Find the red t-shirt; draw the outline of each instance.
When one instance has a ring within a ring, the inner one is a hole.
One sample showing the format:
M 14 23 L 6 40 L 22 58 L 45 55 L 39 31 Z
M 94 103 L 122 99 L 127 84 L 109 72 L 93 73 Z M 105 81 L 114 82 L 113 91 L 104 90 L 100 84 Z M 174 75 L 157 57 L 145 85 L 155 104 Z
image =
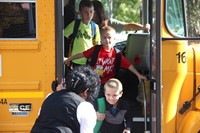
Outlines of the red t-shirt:
M 100 49 L 97 60 L 94 66 L 94 70 L 96 70 L 99 74 L 101 77 L 101 83 L 106 83 L 109 79 L 114 77 L 115 75 L 115 69 L 116 55 L 116 51 L 113 47 L 109 52 L 105 50 L 103 46 Z M 128 69 L 128 68 L 131 64 L 128 60 L 127 61 L 123 55 L 121 55 L 120 69 L 121 68 Z M 93 56 L 94 51 L 94 47 L 93 47 L 89 49 L 88 50 L 83 52 L 84 57 L 87 58 L 91 58 L 89 57 Z

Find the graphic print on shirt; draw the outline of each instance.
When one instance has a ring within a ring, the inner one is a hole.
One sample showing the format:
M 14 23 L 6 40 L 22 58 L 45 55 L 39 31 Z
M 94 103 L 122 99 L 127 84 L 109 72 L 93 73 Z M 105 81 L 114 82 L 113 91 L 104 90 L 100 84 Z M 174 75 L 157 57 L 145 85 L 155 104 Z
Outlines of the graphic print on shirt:
M 99 58 L 97 61 L 96 70 L 99 74 L 100 75 L 102 76 L 103 72 L 104 74 L 108 74 L 112 72 L 114 68 L 115 57 L 110 57 L 112 58 Z
M 78 30 L 77 34 L 76 38 L 77 37 L 78 40 L 80 38 L 78 37 L 83 38 L 88 39 L 88 40 L 92 38 L 92 37 L 85 29 L 83 33 L 82 34 L 81 30 Z

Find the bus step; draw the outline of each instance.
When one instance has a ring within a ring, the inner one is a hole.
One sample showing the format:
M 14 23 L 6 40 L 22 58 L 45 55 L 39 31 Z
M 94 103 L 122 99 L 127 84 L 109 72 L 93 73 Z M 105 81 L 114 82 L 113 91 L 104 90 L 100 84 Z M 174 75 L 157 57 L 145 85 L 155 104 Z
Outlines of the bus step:
M 144 122 L 144 117 L 133 117 L 132 121 L 133 119 L 133 122 Z M 151 119 L 147 118 L 147 122 L 151 121 L 149 120 Z
M 131 132 L 136 133 L 134 132 L 139 133 L 150 133 L 149 128 L 150 130 L 150 120 L 151 119 L 147 118 L 147 125 L 146 129 L 147 128 L 145 132 L 145 129 L 144 117 L 133 117 L 132 121 L 133 119 L 133 126 Z

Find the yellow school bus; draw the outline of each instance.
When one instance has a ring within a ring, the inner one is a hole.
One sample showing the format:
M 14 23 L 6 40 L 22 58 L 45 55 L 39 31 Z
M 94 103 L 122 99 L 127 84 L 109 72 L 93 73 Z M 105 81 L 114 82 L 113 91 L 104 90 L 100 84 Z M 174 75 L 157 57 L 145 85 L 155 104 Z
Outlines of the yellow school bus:
M 150 99 L 149 103 L 144 99 L 144 114 L 139 116 L 135 115 L 133 117 L 133 132 L 158 133 L 200 133 L 200 97 L 199 93 L 200 89 L 200 49 L 199 38 L 188 35 L 187 14 L 187 7 L 185 2 L 180 0 L 142 0 L 141 20 L 141 24 L 151 23 L 151 29 L 149 33 L 145 31 L 128 33 L 126 40 L 118 43 L 115 46 L 120 48 L 125 46 L 125 57 L 141 72 L 149 77 L 150 86 L 146 87 L 145 90 L 150 90 L 148 95 Z M 64 7 L 68 2 L 68 0 L 0 0 L 0 133 L 29 133 L 37 117 L 42 103 L 48 94 L 52 92 L 52 81 L 56 80 L 61 81 L 65 74 L 63 61 L 64 53 L 64 37 L 63 33 L 64 25 Z M 111 1 L 101 0 L 105 7 L 112 7 L 110 3 L 115 4 L 115 0 Z M 146 104 L 150 105 L 150 113 L 146 114 Z M 78 6 L 79 0 L 76 0 L 76 9 Z M 138 126 L 138 123 L 143 125 Z

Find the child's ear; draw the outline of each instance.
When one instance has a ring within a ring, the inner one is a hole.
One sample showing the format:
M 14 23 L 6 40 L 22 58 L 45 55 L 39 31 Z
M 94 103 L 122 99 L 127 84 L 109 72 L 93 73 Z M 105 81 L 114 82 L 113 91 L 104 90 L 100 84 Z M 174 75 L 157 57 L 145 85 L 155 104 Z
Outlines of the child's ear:
M 123 94 L 123 91 L 121 91 L 119 95 L 120 95 L 121 98 Z

